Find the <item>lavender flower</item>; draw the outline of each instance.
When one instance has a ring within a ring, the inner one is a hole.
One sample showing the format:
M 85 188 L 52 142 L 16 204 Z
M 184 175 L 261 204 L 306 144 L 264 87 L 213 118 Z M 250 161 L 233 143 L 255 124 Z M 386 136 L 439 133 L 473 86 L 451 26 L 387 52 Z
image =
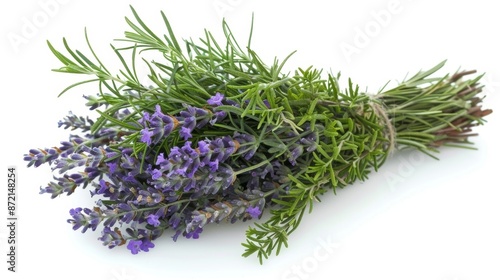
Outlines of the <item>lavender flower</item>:
M 256 143 L 256 139 L 253 135 L 236 132 L 234 134 L 234 138 L 240 145 L 240 147 L 238 153 L 239 154 L 243 156 L 245 160 L 250 160 L 255 154 L 258 148 L 258 146 Z
M 183 232 L 182 230 L 176 230 L 175 234 L 172 236 L 173 241 L 176 242 L 178 238 Z
M 185 105 L 186 110 L 180 111 L 180 118 L 179 118 L 182 122 L 182 126 L 180 132 L 181 137 L 185 140 L 189 140 L 192 136 L 191 132 L 192 133 L 195 128 L 200 129 L 204 127 L 210 120 L 211 116 L 207 110 L 200 108 L 192 107 L 194 106 Z
M 153 169 L 150 173 L 151 173 L 151 176 L 152 180 L 156 180 L 160 178 L 162 175 L 162 174 L 161 170 L 157 169 Z
M 213 118 L 209 122 L 212 126 L 224 120 L 227 116 L 227 112 L 223 111 L 215 111 L 214 114 Z
M 145 128 L 141 130 L 141 141 L 147 144 L 148 146 L 151 145 L 152 141 L 152 137 L 154 136 L 154 132 L 149 130 L 148 128 Z
M 156 144 L 169 135 L 176 127 L 178 122 L 176 118 L 165 115 L 162 111 L 160 106 L 156 104 L 155 111 L 151 116 L 148 112 L 143 112 L 143 117 L 138 122 L 144 127 L 141 131 L 141 141 L 145 143 L 149 146 L 152 144 Z
M 179 134 L 184 140 L 188 140 L 188 139 L 192 138 L 192 134 L 191 133 L 192 131 L 193 130 L 183 126 L 179 132 Z
M 36 168 L 42 164 L 47 163 L 51 163 L 51 162 L 59 157 L 59 153 L 58 150 L 51 148 L 47 149 L 31 149 L 29 150 L 29 154 L 25 154 L 24 156 L 24 160 L 29 162 L 28 167 L 32 166 L 33 164 Z
M 114 174 L 117 171 L 118 167 L 118 163 L 114 162 L 109 162 L 105 164 L 107 165 L 107 166 L 110 174 Z
M 140 240 L 130 240 L 126 248 L 130 250 L 133 255 L 138 254 L 141 250 L 141 246 L 143 242 Z
M 51 194 L 51 198 L 54 198 L 64 193 L 68 195 L 72 194 L 76 189 L 76 188 L 80 186 L 84 188 L 91 182 L 96 178 L 95 174 L 91 172 L 87 172 L 87 170 L 92 168 L 86 168 L 84 172 L 72 174 L 65 174 L 61 177 L 54 177 L 54 182 L 49 182 L 47 186 L 43 188 L 40 188 L 40 194 L 48 193 Z
M 154 214 L 151 214 L 147 216 L 147 223 L 155 227 L 158 227 L 160 225 L 159 216 L 158 216 Z
M 217 138 L 211 141 L 202 141 L 198 142 L 198 149 L 200 153 L 201 161 L 201 166 L 209 165 L 215 172 L 218 168 L 219 164 L 224 162 L 234 153 L 239 149 L 239 142 L 236 140 L 228 136 L 226 136 L 221 138 Z
M 108 189 L 109 191 L 109 183 L 108 183 L 104 180 L 100 180 L 99 184 L 100 188 L 97 192 L 97 194 L 104 194 Z
M 218 92 L 216 92 L 215 96 L 213 96 L 207 100 L 207 104 L 213 106 L 221 106 L 225 98 L 224 95 Z
M 153 206 L 158 204 L 164 200 L 164 195 L 158 190 L 154 188 L 149 187 L 147 190 L 142 189 L 138 191 L 138 195 L 133 203 L 134 203 L 138 205 L 142 205 Z
M 215 124 L 215 122 L 222 121 L 227 114 L 225 113 L 216 113 L 214 118 L 210 117 L 213 115 L 208 110 L 187 105 L 185 105 L 185 110 L 181 111 L 177 117 L 168 116 L 163 113 L 160 106 L 156 105 L 155 113 L 151 115 L 147 112 L 142 113 L 143 117 L 138 122 L 143 128 L 141 131 L 141 141 L 147 144 L 148 146 L 156 144 L 165 137 L 169 136 L 172 131 L 181 123 L 181 127 L 178 134 L 185 140 L 192 138 L 192 133 L 194 129 L 201 129 L 208 123 Z
M 181 148 L 176 147 L 172 148 L 169 158 L 172 163 L 172 169 L 170 174 L 175 174 L 180 175 L 183 177 L 192 178 L 200 166 L 200 162 L 199 155 L 196 150 L 191 147 L 191 142 L 187 141 Z
M 112 231 L 109 227 L 105 226 L 101 234 L 101 237 L 98 238 L 98 240 L 102 241 L 104 246 L 109 246 L 107 247 L 111 249 L 117 246 L 120 246 L 126 243 L 126 242 L 118 228 L 113 229 Z
M 103 179 L 101 179 L 100 181 L 99 179 L 99 184 L 95 184 L 95 191 L 91 191 L 91 195 L 102 195 L 102 196 L 110 199 L 113 200 L 117 199 L 120 195 L 120 189 L 115 185 L 110 182 L 108 182 Z
M 66 157 L 71 154 L 74 153 L 79 153 L 84 146 L 86 146 L 85 139 L 77 135 L 71 135 L 68 141 L 62 141 L 60 146 L 59 149 L 61 151 L 60 156 L 62 157 Z
M 76 230 L 82 227 L 82 233 L 86 232 L 89 227 L 94 231 L 96 230 L 97 226 L 101 221 L 100 214 L 87 208 L 76 208 L 70 210 L 70 214 L 72 217 L 72 219 L 68 219 L 68 223 L 73 224 L 73 230 Z M 83 209 L 83 214 L 82 212 Z
M 246 212 L 254 219 L 258 219 L 262 212 L 260 208 L 258 207 L 253 207 L 251 206 L 247 208 Z
M 115 211 L 117 216 L 119 215 L 121 217 L 120 220 L 122 222 L 128 224 L 133 221 L 136 217 L 136 213 L 134 212 L 135 208 L 134 208 L 130 205 L 126 203 L 119 203 L 115 205 L 114 210 Z
M 189 238 L 198 239 L 199 237 L 199 236 L 203 230 L 203 228 L 199 227 L 195 229 L 194 230 L 187 233 L 186 233 L 185 237 L 189 239 Z
M 98 96 L 91 96 L 83 95 L 83 98 L 87 99 L 88 101 L 84 104 L 89 107 L 89 110 L 93 110 L 103 105 L 107 105 L 103 100 L 99 98 L 102 95 L 98 94 L 96 95 Z
M 174 229 L 177 229 L 183 218 L 181 213 L 175 212 L 177 213 L 172 214 L 168 222 L 170 226 Z
M 155 245 L 151 242 L 152 241 L 146 238 L 144 238 L 140 240 L 142 241 L 142 242 L 139 247 L 141 248 L 139 249 L 145 252 L 146 252 L 150 251 L 148 250 L 155 247 Z
M 290 150 L 289 153 L 288 160 L 294 167 L 297 163 L 297 161 L 296 161 L 303 153 L 304 149 L 302 145 L 293 145 Z
M 82 208 L 80 207 L 72 209 L 69 212 L 70 214 L 73 218 L 75 220 L 73 224 L 74 224 L 73 230 L 77 230 L 80 227 L 85 223 L 85 217 L 81 214 Z
M 91 127 L 94 123 L 95 122 L 88 117 L 80 117 L 75 115 L 70 111 L 66 117 L 62 120 L 58 122 L 58 127 L 64 127 L 64 129 L 72 128 L 70 129 L 72 130 L 79 129 L 83 132 L 89 131 Z
M 225 189 L 231 185 L 234 180 L 234 173 L 230 167 L 221 167 L 221 164 L 227 160 L 237 149 L 237 143 L 231 137 L 224 137 L 209 141 L 202 141 L 198 142 L 198 148 L 194 149 L 191 142 L 187 141 L 182 147 L 172 147 L 167 161 L 162 153 L 157 157 L 156 162 L 159 166 L 159 169 L 151 169 L 151 182 L 157 189 L 162 190 L 164 194 L 167 193 L 168 200 L 170 190 L 176 191 L 182 188 L 187 192 L 193 189 L 201 195 L 203 193 L 216 193 L 220 188 Z M 162 176 L 158 176 L 159 172 L 161 172 Z M 173 199 L 177 199 L 177 194 Z
M 317 144 L 318 146 L 319 136 L 318 131 L 324 130 L 324 127 L 320 125 L 316 125 L 314 131 L 310 130 L 310 127 L 306 126 L 306 130 L 311 131 L 308 135 L 300 139 L 300 144 L 303 145 L 307 152 L 309 153 L 315 150 L 316 150 Z

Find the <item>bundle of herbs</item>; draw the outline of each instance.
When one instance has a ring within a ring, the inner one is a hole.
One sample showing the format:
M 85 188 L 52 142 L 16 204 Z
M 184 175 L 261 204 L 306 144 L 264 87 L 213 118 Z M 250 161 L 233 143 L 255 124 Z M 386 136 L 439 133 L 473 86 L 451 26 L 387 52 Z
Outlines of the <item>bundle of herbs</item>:
M 153 248 L 155 240 L 167 232 L 175 240 L 181 236 L 197 240 L 208 223 L 260 220 L 265 210 L 271 212 L 267 221 L 257 222 L 247 230 L 244 256 L 256 254 L 260 261 L 288 246 L 287 238 L 299 225 L 304 215 L 323 194 L 367 178 L 370 171 L 377 171 L 392 152 L 411 147 L 433 157 L 441 145 L 469 147 L 473 127 L 483 123 L 483 118 L 492 112 L 481 108 L 481 74 L 469 78 L 475 71 L 460 71 L 451 75 L 435 76 L 444 62 L 427 71 L 421 71 L 390 89 L 382 89 L 376 94 L 366 94 L 350 81 L 346 90 L 339 89 L 339 75 L 322 75 L 322 71 L 313 68 L 299 69 L 293 74 L 282 74 L 286 59 L 266 65 L 250 47 L 252 31 L 246 47 L 239 46 L 227 24 L 223 22 L 225 42 L 220 45 L 209 31 L 197 42 L 190 40 L 177 41 L 165 14 L 166 35 L 159 36 L 150 29 L 132 7 L 133 19 L 125 19 L 132 30 L 124 33 L 128 47 L 112 49 L 124 67 L 118 74 L 113 74 L 103 65 L 87 40 L 90 55 L 70 48 L 64 39 L 64 54 L 48 44 L 51 51 L 63 65 L 54 71 L 66 73 L 91 75 L 90 79 L 69 86 L 61 94 L 79 85 L 96 82 L 99 94 L 84 96 L 87 107 L 100 113 L 96 119 L 69 114 L 58 125 L 74 132 L 56 148 L 32 149 L 24 156 L 29 166 L 50 165 L 55 174 L 54 180 L 39 190 L 54 198 L 64 194 L 70 195 L 80 188 L 89 188 L 91 196 L 96 197 L 95 206 L 71 209 L 68 221 L 76 231 L 103 230 L 99 240 L 107 247 L 126 246 L 133 254 Z M 149 70 L 149 84 L 139 81 L 135 65 L 139 61 L 145 63 Z M 140 60 L 141 55 L 149 52 L 161 55 L 161 61 Z M 132 55 L 129 63 L 124 53 Z

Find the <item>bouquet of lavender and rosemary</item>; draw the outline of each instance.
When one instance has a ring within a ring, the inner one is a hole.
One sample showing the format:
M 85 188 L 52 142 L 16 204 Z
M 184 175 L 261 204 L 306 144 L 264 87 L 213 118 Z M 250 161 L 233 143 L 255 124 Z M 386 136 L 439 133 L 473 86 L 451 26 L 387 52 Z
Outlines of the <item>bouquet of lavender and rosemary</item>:
M 432 156 L 441 145 L 468 146 L 472 128 L 480 124 L 491 111 L 482 109 L 480 75 L 468 78 L 475 71 L 464 71 L 439 77 L 434 75 L 444 62 L 427 71 L 421 71 L 392 88 L 373 95 L 363 93 L 350 81 L 346 90 L 339 89 L 338 75 L 322 76 L 322 72 L 313 68 L 299 69 L 292 75 L 281 73 L 286 60 L 266 65 L 248 45 L 240 47 L 225 21 L 222 26 L 226 40 L 223 44 L 217 42 L 209 31 L 198 43 L 191 40 L 178 41 L 165 15 L 166 35 L 156 35 L 132 9 L 133 19 L 125 19 L 132 30 L 125 33 L 126 48 L 112 48 L 124 67 L 118 74 L 112 74 L 101 62 L 89 43 L 89 54 L 74 50 L 64 41 L 65 53 L 58 51 L 49 42 L 49 48 L 63 65 L 54 71 L 66 73 L 86 74 L 92 77 L 70 86 L 60 94 L 78 85 L 95 82 L 98 86 L 96 95 L 85 95 L 86 105 L 100 115 L 95 119 L 69 114 L 58 125 L 74 132 L 57 147 L 32 149 L 24 157 L 30 167 L 48 163 L 58 176 L 40 190 L 54 198 L 64 194 L 70 195 L 79 188 L 89 188 L 96 206 L 71 208 L 69 221 L 74 230 L 103 230 L 99 240 L 107 247 L 125 246 L 134 254 L 154 248 L 153 242 L 165 233 L 175 240 L 180 237 L 197 239 L 208 224 L 213 223 L 259 220 L 267 209 L 271 214 L 266 221 L 256 223 L 247 230 L 244 256 L 256 254 L 261 262 L 287 245 L 288 236 L 298 227 L 303 216 L 324 193 L 346 186 L 357 180 L 365 180 L 370 171 L 378 169 L 393 150 L 405 148 L 414 148 Z M 139 81 L 135 66 L 143 53 L 161 54 L 161 60 L 151 61 L 143 59 L 149 70 L 149 86 Z M 124 54 L 131 55 L 129 63 Z

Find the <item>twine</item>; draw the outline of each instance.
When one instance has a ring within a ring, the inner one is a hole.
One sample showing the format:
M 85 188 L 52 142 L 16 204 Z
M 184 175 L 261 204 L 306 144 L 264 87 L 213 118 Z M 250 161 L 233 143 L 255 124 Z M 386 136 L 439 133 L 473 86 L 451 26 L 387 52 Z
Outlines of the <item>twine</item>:
M 387 150 L 388 154 L 391 154 L 395 150 L 396 142 L 396 130 L 394 125 L 389 118 L 387 112 L 384 105 L 375 97 L 370 97 L 368 104 L 372 109 L 373 111 L 381 121 L 381 123 L 385 128 L 384 130 L 386 139 L 388 139 L 389 143 Z

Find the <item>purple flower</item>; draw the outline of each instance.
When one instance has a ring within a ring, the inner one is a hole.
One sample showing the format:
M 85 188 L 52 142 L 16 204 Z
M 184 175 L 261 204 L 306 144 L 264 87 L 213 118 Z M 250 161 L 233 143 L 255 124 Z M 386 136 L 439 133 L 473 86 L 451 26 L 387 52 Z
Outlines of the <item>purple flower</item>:
M 110 162 L 108 163 L 107 164 L 107 165 L 109 169 L 110 174 L 111 174 L 115 173 L 116 169 L 117 169 L 118 165 L 117 163 Z
M 208 141 L 199 141 L 198 146 L 198 150 L 199 148 L 200 155 L 206 155 L 210 150 L 209 143 L 206 142 Z
M 99 185 L 100 185 L 100 189 L 97 192 L 97 194 L 104 194 L 108 188 L 108 186 L 105 180 L 100 180 Z
M 100 213 L 95 210 L 90 210 L 92 209 L 85 208 L 84 211 L 87 215 L 88 225 L 94 232 L 101 221 L 102 219 L 100 215 Z
M 174 229 L 177 229 L 182 218 L 180 213 L 175 213 L 170 217 L 169 221 L 169 225 Z
M 116 247 L 114 246 L 119 246 L 123 244 L 124 240 L 119 230 L 116 227 L 114 231 L 109 228 L 107 226 L 103 229 L 101 237 L 97 239 L 102 241 L 104 246 L 108 246 L 110 249 Z
M 136 180 L 135 175 L 132 171 L 130 172 L 129 172 L 124 176 L 122 178 L 124 182 L 133 183 L 137 183 L 137 178 Z
M 123 222 L 128 224 L 129 223 L 132 221 L 135 215 L 131 206 L 130 206 L 126 203 L 119 203 L 115 208 L 118 213 L 126 213 L 119 219 Z
M 137 198 L 133 201 L 134 204 L 141 205 L 145 205 L 152 206 L 157 204 L 164 200 L 165 197 L 156 189 L 151 187 L 146 190 L 139 190 Z
M 266 99 L 264 100 L 263 101 L 263 102 L 266 106 L 268 108 L 272 107 L 271 106 L 268 100 Z
M 155 107 L 155 111 L 151 116 L 149 112 L 143 112 L 143 117 L 137 121 L 142 125 L 143 129 L 141 132 L 141 141 L 148 144 L 148 146 L 152 144 L 157 144 L 163 138 L 168 136 L 173 130 L 177 124 L 177 118 L 166 115 L 161 111 L 161 107 L 157 104 Z
M 151 131 L 150 132 L 148 128 L 145 128 L 141 130 L 141 141 L 147 144 L 148 146 L 151 145 L 151 138 L 154 134 L 155 133 Z
M 43 150 L 35 149 L 31 149 L 29 150 L 29 154 L 25 154 L 24 157 L 24 161 L 29 161 L 28 166 L 29 167 L 33 165 L 36 167 L 40 166 L 41 164 L 48 163 L 46 162 L 51 163 L 51 162 L 59 157 L 59 155 L 58 151 L 52 148 Z
M 186 225 L 186 233 L 191 233 L 191 232 L 203 227 L 208 221 L 207 217 L 204 213 L 200 213 L 200 212 L 196 210 L 192 212 L 191 219 Z
M 226 101 L 225 99 L 225 103 L 228 105 L 239 108 L 241 107 L 240 104 L 232 100 L 227 99 Z
M 81 213 L 82 209 L 83 208 L 77 207 L 79 208 L 72 209 L 70 210 L 70 214 L 72 217 L 72 219 L 68 219 L 67 222 L 71 224 L 73 224 L 73 230 L 77 230 L 81 227 L 83 226 L 82 233 L 84 233 L 87 229 L 86 225 L 88 224 L 86 219 L 84 215 Z
M 213 172 L 217 171 L 219 166 L 219 161 L 216 159 L 215 161 L 209 162 L 208 166 L 210 167 L 210 171 Z
M 145 252 L 148 252 L 150 248 L 154 248 L 156 246 L 148 239 L 142 239 L 142 243 L 140 245 L 140 249 Z
M 160 225 L 159 216 L 158 216 L 154 214 L 151 214 L 147 216 L 147 223 L 155 227 L 156 227 Z
M 69 178 L 73 180 L 74 180 L 75 183 L 78 184 L 84 183 L 86 181 L 86 177 L 88 177 L 83 175 L 86 173 L 76 173 L 78 174 L 73 174 L 69 175 Z
M 89 227 L 94 231 L 96 230 L 97 226 L 101 221 L 101 217 L 99 213 L 87 208 L 81 209 L 83 208 L 76 208 L 70 210 L 70 214 L 72 217 L 72 219 L 68 219 L 67 222 L 73 225 L 73 230 L 76 230 L 83 226 L 82 233 L 86 232 Z M 82 212 L 83 209 L 83 214 Z
M 220 189 L 225 190 L 232 185 L 235 179 L 234 171 L 228 166 L 224 167 L 225 166 L 220 166 L 216 172 L 212 172 L 209 170 L 205 170 L 204 175 L 206 176 L 201 186 L 201 190 L 202 190 L 204 194 L 216 194 Z
M 190 157 L 193 157 L 198 155 L 196 151 L 191 146 L 192 142 L 188 141 L 186 142 L 185 142 L 184 146 L 181 147 L 182 152 L 184 152 L 185 153 L 184 160 L 187 160 L 189 156 Z
M 199 227 L 198 227 L 197 228 L 192 231 L 191 231 L 188 233 L 186 233 L 186 238 L 190 238 L 197 239 L 199 238 L 199 234 L 203 231 L 203 228 Z
M 185 177 L 186 176 L 187 166 L 182 168 L 177 168 L 174 173 Z
M 161 171 L 157 169 L 153 169 L 150 173 L 151 173 L 152 179 L 155 180 L 159 179 L 162 175 L 162 172 Z
M 169 167 L 169 171 L 166 176 L 171 178 L 172 174 L 180 175 L 184 177 L 192 178 L 197 171 L 200 166 L 200 160 L 199 155 L 197 151 L 191 147 L 191 141 L 186 141 L 182 147 L 173 147 L 170 152 L 169 157 L 169 162 L 171 162 L 171 166 Z M 166 167 L 162 166 L 163 170 Z
M 318 137 L 318 129 L 315 129 L 314 131 L 310 133 L 307 137 L 303 138 L 301 138 L 300 143 L 301 144 L 303 145 L 307 152 L 311 152 L 315 150 L 317 147 L 317 142 L 316 144 Z
M 216 125 L 214 124 L 221 121 L 227 116 L 227 112 L 223 111 L 217 111 L 214 113 L 214 117 L 210 120 L 210 124 L 212 125 Z
M 216 92 L 215 96 L 213 96 L 209 99 L 207 100 L 207 104 L 211 106 L 221 106 L 224 99 L 224 95 L 218 92 Z
M 69 212 L 71 216 L 74 216 L 78 214 L 82 211 L 82 208 L 81 207 L 77 207 L 77 208 L 72 209 L 71 208 Z
M 171 148 L 169 156 L 168 156 L 170 160 L 174 160 L 172 161 L 177 162 L 181 160 L 181 155 L 182 157 L 181 151 L 179 147 L 176 146 Z
M 160 153 L 157 158 L 156 165 L 160 165 L 165 162 L 167 161 L 164 156 L 164 153 Z
M 188 175 L 189 178 L 184 181 L 187 182 L 184 187 L 184 189 L 186 192 L 196 187 L 196 180 L 191 177 L 193 176 L 189 177 Z
M 298 145 L 290 151 L 289 162 L 293 165 L 291 166 L 295 166 L 297 163 L 296 161 L 299 156 L 303 154 L 303 148 L 305 148 L 301 145 Z
M 158 104 L 156 104 L 155 107 L 155 114 L 154 112 L 153 117 L 158 117 L 162 119 L 169 116 L 166 116 L 161 110 L 161 106 Z
M 136 254 L 141 250 L 141 246 L 143 242 L 140 240 L 130 240 L 127 246 L 127 250 L 128 248 L 131 252 L 131 253 L 135 255 Z
M 174 242 L 176 242 L 178 238 L 182 232 L 181 230 L 177 230 L 176 232 L 172 237 Z
M 258 219 L 262 212 L 261 212 L 260 208 L 256 206 L 256 207 L 249 206 L 246 211 L 253 219 Z
M 150 122 L 151 118 L 150 119 L 150 114 L 148 112 L 144 112 L 142 118 L 138 120 L 139 123 L 145 127 L 147 122 Z
M 245 134 L 241 134 L 235 131 L 234 138 L 240 144 L 240 148 L 238 152 L 238 154 L 242 154 L 244 158 L 244 159 L 249 160 L 254 156 L 257 150 L 258 146 L 257 144 L 256 146 L 256 140 L 254 136 L 253 135 Z
M 227 160 L 236 150 L 236 143 L 230 136 L 226 136 L 221 138 L 217 138 L 211 141 L 209 145 L 210 151 L 206 151 L 209 152 L 203 156 L 202 160 L 205 165 L 208 165 L 212 161 L 217 160 L 221 163 Z
M 64 126 L 64 130 L 65 129 L 71 128 L 71 130 L 79 129 L 83 132 L 89 131 L 91 126 L 94 122 L 88 117 L 83 117 L 73 114 L 73 112 L 69 111 L 69 114 L 62 120 L 58 122 L 58 127 L 60 127 Z
M 192 136 L 191 132 L 193 131 L 188 128 L 183 126 L 179 132 L 179 135 L 185 140 L 187 140 L 191 138 Z
M 182 114 L 186 116 L 184 119 L 183 126 L 191 131 L 196 127 L 197 120 L 196 117 L 196 111 L 193 112 L 193 114 L 191 114 L 185 111 L 181 112 L 186 114 Z

